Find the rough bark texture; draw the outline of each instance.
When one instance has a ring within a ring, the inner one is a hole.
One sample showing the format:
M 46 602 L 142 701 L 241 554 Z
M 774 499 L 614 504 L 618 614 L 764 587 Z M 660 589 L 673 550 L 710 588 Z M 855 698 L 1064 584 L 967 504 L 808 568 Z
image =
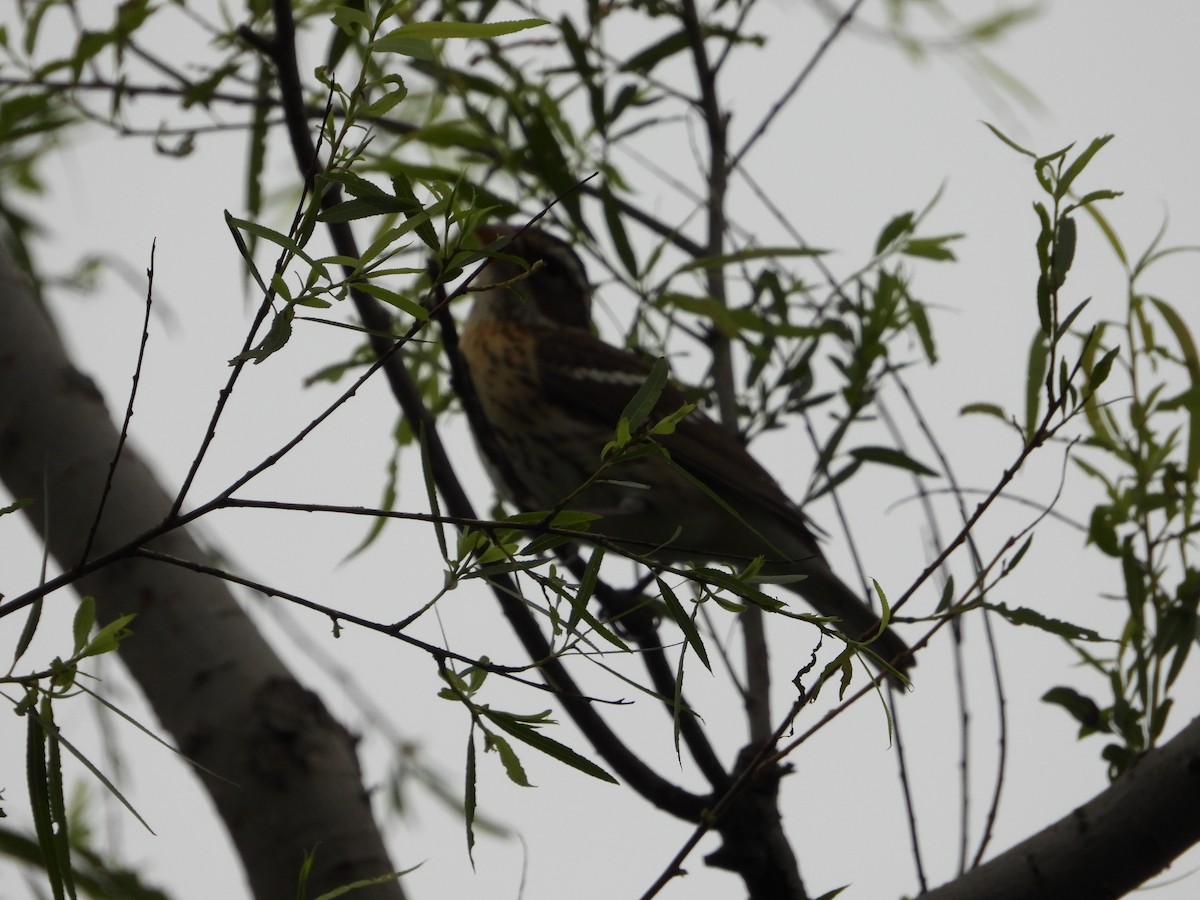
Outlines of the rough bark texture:
M 1137 765 L 1100 794 L 1053 825 L 947 885 L 922 895 L 927 900 L 1098 900 L 1122 897 L 1168 867 L 1177 857 L 1200 840 L 1200 719 L 1194 720 L 1169 743 L 1145 755 Z
M 363 789 L 352 736 L 329 715 L 319 698 L 297 683 L 222 583 L 161 563 L 127 558 L 78 581 L 76 590 L 95 597 L 101 623 L 134 612 L 133 636 L 122 645 L 121 656 L 163 725 L 185 755 L 220 778 L 200 775 L 239 851 L 254 896 L 266 900 L 296 896 L 297 876 L 305 850 L 318 850 L 307 896 L 316 896 L 339 885 L 393 871 Z M 0 241 L 0 476 L 14 496 L 39 499 L 25 510 L 36 529 L 50 523 L 43 540 L 65 571 L 79 562 L 118 435 L 95 384 L 72 366 L 50 319 L 37 304 Z M 127 448 L 122 458 L 91 557 L 119 547 L 163 519 L 171 503 L 145 464 Z M 201 550 L 185 532 L 177 531 L 153 542 L 154 550 L 190 560 L 202 561 Z M 396 883 L 358 891 L 353 896 L 378 900 L 403 897 Z M 47 510 L 40 501 L 45 486 L 49 493 Z M 58 593 L 46 602 L 70 602 Z

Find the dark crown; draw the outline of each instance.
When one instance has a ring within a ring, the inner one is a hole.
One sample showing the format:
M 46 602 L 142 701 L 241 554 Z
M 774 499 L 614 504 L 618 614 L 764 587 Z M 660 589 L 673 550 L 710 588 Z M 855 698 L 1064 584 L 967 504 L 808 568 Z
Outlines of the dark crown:
M 476 230 L 475 236 L 482 245 L 487 246 L 507 237 L 507 244 L 497 246 L 496 251 L 499 255 L 491 260 L 474 284 L 476 288 L 486 288 L 491 285 L 504 284 L 503 288 L 480 293 L 476 303 L 488 303 L 492 314 L 531 322 L 540 319 L 555 326 L 589 329 L 591 319 L 591 287 L 582 262 L 568 243 L 537 228 L 504 224 L 484 226 Z M 529 308 L 531 302 L 536 311 Z

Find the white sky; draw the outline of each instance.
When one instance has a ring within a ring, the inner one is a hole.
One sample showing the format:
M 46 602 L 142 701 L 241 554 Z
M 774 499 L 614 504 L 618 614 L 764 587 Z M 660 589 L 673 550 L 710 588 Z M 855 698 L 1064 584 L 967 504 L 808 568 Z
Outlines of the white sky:
M 932 374 L 913 378 L 967 485 L 988 488 L 1017 450 L 996 423 L 956 416 L 963 403 L 986 400 L 1020 408 L 1026 348 L 1036 321 L 1033 305 L 1036 188 L 1028 165 L 979 124 L 986 119 L 1042 152 L 1111 132 L 1118 135 L 1090 167 L 1084 184 L 1127 192 L 1105 209 L 1132 252 L 1139 252 L 1169 214 L 1171 244 L 1200 244 L 1200 137 L 1196 105 L 1200 7 L 1182 3 L 1093 2 L 1057 4 L 998 48 L 994 56 L 1040 98 L 1044 113 L 995 108 L 960 67 L 941 59 L 916 66 L 880 43 L 851 37 L 841 40 L 753 158 L 754 170 L 809 241 L 836 250 L 831 264 L 847 271 L 862 258 L 885 221 L 899 211 L 922 208 L 943 183 L 946 191 L 926 231 L 965 231 L 956 265 L 918 268 L 914 290 L 933 305 L 943 361 Z M 185 163 L 156 156 L 142 140 L 119 141 L 97 129 L 50 161 L 43 173 L 54 190 L 34 212 L 53 229 L 39 253 L 43 265 L 62 270 L 86 252 L 105 252 L 140 273 L 157 238 L 156 320 L 134 426 L 136 441 L 171 485 L 185 470 L 248 321 L 237 254 L 224 227 L 222 209 L 241 210 L 241 138 L 205 138 Z M 630 793 L 592 781 L 525 750 L 522 755 L 536 790 L 509 785 L 492 757 L 481 762 L 480 808 L 520 833 L 522 841 L 482 839 L 471 873 L 459 822 L 414 788 L 411 818 L 391 830 L 397 866 L 423 865 L 409 880 L 410 897 L 516 897 L 524 873 L 526 899 L 637 897 L 690 833 Z M 865 703 L 794 756 L 797 771 L 784 785 L 786 823 L 811 893 L 853 881 L 848 900 L 916 893 L 892 758 L 880 710 Z M 381 619 L 398 618 L 439 583 L 433 539 L 418 527 L 393 527 L 364 557 L 338 565 L 362 534 L 359 522 L 245 512 L 214 517 L 204 531 L 255 577 Z M 1067 682 L 1100 692 L 1049 636 L 1001 628 L 1001 653 L 1009 679 L 1011 767 L 993 849 L 999 851 L 1089 798 L 1105 785 L 1098 738 L 1078 745 L 1066 715 L 1037 701 L 1047 686 Z M 123 819 L 121 845 L 128 858 L 183 900 L 245 896 L 239 869 L 195 784 L 167 751 L 123 728 L 128 794 L 158 835 Z M 298 380 L 346 349 L 345 333 L 302 327 L 286 352 L 248 373 L 192 497 L 205 498 L 274 449 L 335 395 L 327 388 L 298 391 Z M 400 733 L 456 787 L 464 756 L 466 716 L 436 697 L 436 667 L 386 639 L 349 630 L 335 643 L 322 619 L 284 613 L 370 691 Z M 377 382 L 248 496 L 372 505 L 378 500 L 396 410 Z M 916 672 L 916 692 L 902 703 L 931 885 L 951 878 L 957 850 L 957 723 L 945 635 Z M 95 297 L 55 299 L 54 308 L 81 367 L 96 377 L 114 410 L 123 408 L 142 315 L 143 284 L 126 282 L 113 270 Z M 1112 623 L 1096 599 L 1117 570 L 1102 571 L 1075 531 L 1052 525 L 1039 536 L 1004 598 L 1102 628 Z M 882 476 L 865 480 L 846 498 L 869 573 L 897 594 L 926 563 L 918 512 L 905 482 Z M 744 134 L 823 35 L 817 19 L 779 2 L 763 29 L 773 44 L 726 89 L 736 133 Z M 442 605 L 442 622 L 455 648 L 513 662 L 521 658 L 485 591 L 463 588 Z M 992 776 L 995 718 L 986 692 L 984 647 L 977 628 L 969 631 L 976 761 L 971 840 L 976 839 Z M 1117 315 L 1123 298 L 1121 274 L 1094 229 L 1082 223 L 1079 255 L 1068 288 L 1075 301 L 1093 295 L 1097 315 Z M 22 524 L 0 520 L 0 590 L 12 597 L 36 582 L 41 557 Z M 674 772 L 668 720 L 647 700 L 612 716 L 668 776 Z M 740 722 L 720 685 L 694 664 L 687 682 L 727 756 L 737 748 Z M 0 716 L 0 781 L 11 823 L 24 821 L 22 721 Z M 811 458 L 800 435 L 767 436 L 754 451 L 793 491 L 804 488 Z M 1196 324 L 1197 260 L 1186 256 L 1164 264 L 1146 284 Z M 738 880 L 703 866 L 710 839 L 664 898 L 740 897 Z M 293 651 L 295 669 L 353 729 L 370 727 L 337 687 L 338 677 Z M 773 625 L 780 675 L 775 708 L 785 708 L 788 675 L 807 654 L 807 634 Z M 459 422 L 448 428 L 480 510 L 491 499 Z M 1061 463 L 1049 453 L 1013 490 L 1043 498 Z M 46 628 L 45 659 L 64 650 L 70 603 L 64 595 Z M 981 531 L 994 545 L 1027 520 L 1029 511 L 1009 506 Z M 546 699 L 496 685 L 493 703 L 529 713 L 544 708 Z M 98 748 L 83 702 L 64 719 L 70 736 Z M 390 748 L 369 735 L 363 749 L 372 774 L 381 778 Z M 103 677 L 132 712 L 141 704 L 111 664 Z M 747 199 L 735 209 L 770 244 L 772 228 Z M 633 698 L 625 687 L 595 678 L 584 668 L 586 682 L 602 696 Z M 20 876 L 0 870 L 0 896 L 30 896 Z M 419 477 L 406 478 L 402 506 L 425 509 Z M 1193 686 L 1175 711 L 1173 734 L 1200 704 Z M 1193 879 L 1154 892 L 1158 900 L 1195 896 Z M 849 559 L 831 530 L 830 558 L 846 567 Z M 584 742 L 566 726 L 555 735 L 586 752 Z M 1184 874 L 1200 862 L 1194 851 L 1169 874 Z M 1073 477 L 1066 503 L 1088 497 Z M 828 527 L 836 520 L 826 506 L 814 513 Z M 404 460 L 409 475 L 420 475 L 415 456 Z M 650 210 L 675 200 L 646 196 Z M 991 3 L 960 4 L 980 13 Z

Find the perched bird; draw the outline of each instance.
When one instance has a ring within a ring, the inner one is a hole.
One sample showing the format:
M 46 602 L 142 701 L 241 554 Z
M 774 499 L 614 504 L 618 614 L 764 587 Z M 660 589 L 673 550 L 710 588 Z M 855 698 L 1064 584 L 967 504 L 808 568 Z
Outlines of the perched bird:
M 634 554 L 664 562 L 725 562 L 743 565 L 764 556 L 761 576 L 806 576 L 786 584 L 822 615 L 837 618 L 837 627 L 852 639 L 867 640 L 879 631 L 880 619 L 870 606 L 831 571 L 800 509 L 729 431 L 696 409 L 683 418 L 672 433 L 654 438 L 670 454 L 643 453 L 620 459 L 584 490 L 578 489 L 601 468 L 601 449 L 612 439 L 621 415 L 652 369 L 645 361 L 594 336 L 591 330 L 591 287 L 581 260 L 568 244 L 539 229 L 500 225 L 481 228 L 475 234 L 484 247 L 503 237 L 510 241 L 498 251 L 509 258 L 492 258 L 471 283 L 476 295 L 459 342 L 485 426 L 472 422 L 485 462 L 502 496 L 527 511 L 570 509 L 601 515 L 591 528 Z M 908 645 L 889 627 L 869 646 L 872 653 L 903 671 L 911 662 Z M 668 382 L 650 415 L 651 424 L 678 410 L 687 402 L 681 390 Z

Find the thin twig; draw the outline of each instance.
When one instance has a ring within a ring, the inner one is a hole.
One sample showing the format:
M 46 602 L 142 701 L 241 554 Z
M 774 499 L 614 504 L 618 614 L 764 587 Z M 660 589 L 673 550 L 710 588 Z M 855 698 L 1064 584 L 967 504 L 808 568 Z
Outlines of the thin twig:
M 439 661 L 451 659 L 498 676 L 514 680 L 525 686 L 554 693 L 553 689 L 540 682 L 522 678 L 517 674 L 537 668 L 535 663 L 518 666 L 499 665 L 488 660 L 470 657 L 407 635 L 394 625 L 374 621 L 275 587 L 208 565 L 144 548 L 135 551 L 132 556 L 164 563 L 245 587 L 269 597 L 275 597 L 327 616 L 335 626 L 343 621 L 390 637 L 426 652 Z M 625 701 L 604 700 L 596 697 L 585 697 L 591 702 L 624 705 Z
M 813 55 L 764 117 L 758 126 L 742 146 L 733 156 L 730 165 L 730 170 L 738 168 L 748 152 L 766 132 L 774 120 L 799 89 L 834 42 L 855 17 L 864 0 L 855 0 L 844 13 L 840 16 Z
M 129 425 L 133 415 L 142 367 L 149 338 L 149 326 L 152 304 L 156 240 L 153 240 L 151 250 L 150 265 L 146 271 L 147 285 L 143 328 L 125 414 L 114 453 L 109 465 L 101 495 L 94 518 L 77 565 L 81 565 L 87 560 L 94 542 L 112 486 L 115 473 L 128 437 Z

